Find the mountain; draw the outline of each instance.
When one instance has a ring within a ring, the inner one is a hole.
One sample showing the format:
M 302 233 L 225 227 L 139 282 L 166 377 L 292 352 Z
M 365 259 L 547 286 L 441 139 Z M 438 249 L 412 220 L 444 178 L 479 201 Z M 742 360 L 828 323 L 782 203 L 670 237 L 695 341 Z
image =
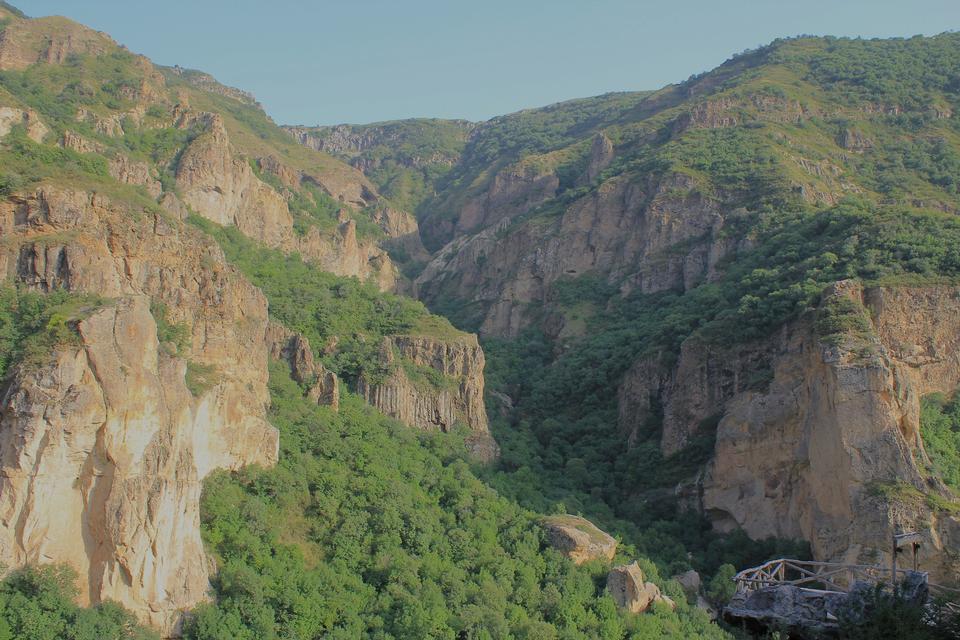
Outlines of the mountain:
M 78 574 L 80 602 L 117 601 L 164 634 L 180 633 L 184 612 L 206 599 L 212 569 L 201 536 L 201 482 L 217 469 L 276 465 L 285 435 L 269 424 L 269 361 L 279 357 L 302 390 L 304 406 L 355 407 L 354 391 L 394 418 L 425 431 L 458 432 L 460 444 L 482 459 L 497 455 L 483 404 L 483 354 L 474 337 L 458 331 L 414 301 L 389 294 L 400 278 L 380 242 L 417 232 L 415 220 L 383 199 L 361 173 L 329 156 L 300 147 L 269 120 L 249 94 L 223 86 L 201 72 L 156 67 L 103 35 L 63 18 L 28 19 L 4 7 L 0 37 L 0 87 L 2 275 L 2 492 L 4 507 L 0 546 L 10 566 L 65 561 Z M 353 428 L 387 429 L 385 417 L 361 413 L 345 421 Z
M 732 638 L 710 614 L 730 594 L 732 570 L 779 555 L 881 563 L 892 532 L 913 527 L 923 535 L 922 564 L 940 582 L 955 576 L 960 475 L 958 325 L 958 35 L 876 41 L 800 37 L 737 56 L 711 72 L 659 91 L 609 94 L 506 115 L 481 123 L 424 119 L 328 127 L 279 127 L 251 95 L 199 71 L 157 66 L 100 33 L 61 17 L 31 19 L 2 2 L 0 22 L 0 552 L 10 569 L 0 582 L 0 638 L 376 638 Z
M 954 312 L 959 264 L 955 250 L 960 206 L 959 35 L 950 32 L 936 37 L 884 40 L 789 38 L 737 56 L 712 71 L 655 92 L 601 96 L 498 117 L 474 127 L 455 164 L 434 182 L 434 194 L 416 206 L 424 243 L 435 255 L 415 281 L 415 293 L 434 310 L 483 335 L 494 393 L 510 408 L 493 426 L 505 449 L 502 491 L 509 493 L 519 478 L 536 478 L 539 491 L 589 514 L 608 511 L 630 522 L 650 522 L 679 505 L 701 515 L 717 530 L 806 540 L 816 559 L 870 563 L 886 558 L 892 533 L 916 529 L 924 534 L 923 563 L 937 581 L 955 577 L 957 485 L 948 486 L 954 452 L 931 427 L 960 383 L 952 356 L 958 335 Z

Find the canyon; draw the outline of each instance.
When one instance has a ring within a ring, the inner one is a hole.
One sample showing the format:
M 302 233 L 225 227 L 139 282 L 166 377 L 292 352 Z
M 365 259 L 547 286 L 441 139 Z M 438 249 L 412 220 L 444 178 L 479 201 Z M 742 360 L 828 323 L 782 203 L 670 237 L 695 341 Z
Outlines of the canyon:
M 637 615 L 658 606 L 674 615 L 695 615 L 632 557 L 618 557 L 618 541 L 575 513 L 601 518 L 643 548 L 643 509 L 666 499 L 672 525 L 692 515 L 716 536 L 803 541 L 816 561 L 888 563 L 890 536 L 913 529 L 922 534 L 921 564 L 936 582 L 956 583 L 960 503 L 936 453 L 925 442 L 922 403 L 935 394 L 950 399 L 960 384 L 960 260 L 953 245 L 960 202 L 950 168 L 960 167 L 956 33 L 908 42 L 787 39 L 735 57 L 712 71 L 657 91 L 607 94 L 476 122 L 428 119 L 332 127 L 276 126 L 252 96 L 199 71 L 159 66 L 67 18 L 28 18 L 4 4 L 0 6 L 0 284 L 20 296 L 67 296 L 69 302 L 36 331 L 50 341 L 49 353 L 15 352 L 0 384 L 0 553 L 11 568 L 62 562 L 75 568 L 83 605 L 116 601 L 166 638 L 189 633 L 190 610 L 216 605 L 218 565 L 212 519 L 204 516 L 204 491 L 220 478 L 246 479 L 305 453 L 272 421 L 278 414 L 277 370 L 288 376 L 306 415 L 325 416 L 320 432 L 341 420 L 387 416 L 428 443 L 463 441 L 465 460 L 429 444 L 465 487 L 469 468 L 523 508 L 532 538 L 517 546 L 545 553 L 549 542 L 575 563 L 617 563 L 608 580 L 618 606 Z M 887 70 L 889 94 L 863 88 L 843 61 L 854 58 L 878 65 L 911 45 L 930 59 Z M 309 546 L 321 537 L 304 519 L 292 521 L 288 544 L 317 567 L 338 553 Z M 299 497 L 310 516 L 335 511 L 315 481 Z M 425 555 L 414 538 L 430 527 L 405 513 L 394 537 Z M 274 287 L 291 264 L 316 277 L 319 287 L 291 278 L 282 296 Z M 454 521 L 473 507 L 448 496 L 438 499 Z M 434 487 L 428 462 L 410 484 Z M 658 460 L 665 482 L 640 471 Z M 669 566 L 690 570 L 692 551 Z M 262 261 L 242 261 L 255 248 Z

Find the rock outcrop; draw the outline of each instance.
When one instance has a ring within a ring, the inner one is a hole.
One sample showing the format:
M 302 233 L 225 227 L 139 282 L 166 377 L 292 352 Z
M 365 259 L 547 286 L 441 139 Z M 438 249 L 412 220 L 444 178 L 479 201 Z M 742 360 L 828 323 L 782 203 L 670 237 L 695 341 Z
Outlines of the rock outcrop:
M 355 222 L 344 214 L 333 233 L 325 233 L 311 226 L 303 237 L 295 233 L 292 214 L 283 196 L 257 177 L 249 163 L 233 147 L 222 118 L 219 114 L 185 112 L 180 115 L 181 126 L 199 125 L 204 129 L 183 152 L 176 170 L 176 179 L 184 202 L 200 215 L 220 225 L 235 226 L 245 235 L 269 246 L 289 252 L 297 252 L 323 269 L 339 275 L 354 276 L 375 281 L 383 291 L 396 287 L 396 270 L 386 252 L 373 240 L 358 238 Z M 297 174 L 285 168 L 277 159 L 261 158 L 261 166 L 291 181 L 296 174 L 299 180 L 321 180 L 312 176 Z
M 110 160 L 108 167 L 110 175 L 120 183 L 144 186 L 148 194 L 157 199 L 162 194 L 162 186 L 154 170 L 145 162 L 132 161 L 128 157 L 119 154 Z
M 184 201 L 200 215 L 220 225 L 235 226 L 244 234 L 269 246 L 278 247 L 293 242 L 293 222 L 285 200 L 275 191 L 256 177 L 250 165 L 232 150 L 222 117 L 217 114 L 208 114 L 205 130 L 182 153 L 176 172 L 176 180 Z
M 677 365 L 665 371 L 654 359 L 638 362 L 620 388 L 621 416 L 626 432 L 637 428 L 652 398 L 663 407 L 663 451 L 676 453 L 697 437 L 714 439 L 714 455 L 697 487 L 699 506 L 722 531 L 741 527 L 754 539 L 772 536 L 809 540 L 816 559 L 857 563 L 887 562 L 891 534 L 916 529 L 924 534 L 920 565 L 937 580 L 954 581 L 958 566 L 949 550 L 960 542 L 960 518 L 935 506 L 938 500 L 951 498 L 925 471 L 926 457 L 919 431 L 919 404 L 921 396 L 934 392 L 952 393 L 960 384 L 960 290 L 950 286 L 862 288 L 853 282 L 842 282 L 825 293 L 823 308 L 842 297 L 862 306 L 871 326 L 869 334 L 841 334 L 826 342 L 817 332 L 813 316 L 809 314 L 764 342 L 734 348 L 706 347 L 693 339 L 683 346 Z
M 714 202 L 700 194 L 694 182 L 684 175 L 673 175 L 643 186 L 623 177 L 609 179 L 588 195 L 575 201 L 558 216 L 549 217 L 537 224 L 527 223 L 508 229 L 509 218 L 487 227 L 473 235 L 459 237 L 440 250 L 416 281 L 416 293 L 428 302 L 443 297 L 460 299 L 485 309 L 480 332 L 487 335 L 515 336 L 532 321 L 527 309 L 545 301 L 551 285 L 560 279 L 595 273 L 611 282 L 622 283 L 625 291 L 637 289 L 649 294 L 670 289 L 686 289 L 717 277 L 716 265 L 738 242 L 723 235 L 724 218 Z
M 594 524 L 582 517 L 570 515 L 558 515 L 541 518 L 541 523 L 552 546 L 579 565 L 594 560 L 600 560 L 611 561 L 615 555 L 618 543 L 613 537 L 598 528 Z
M 381 379 L 374 379 L 368 374 L 361 376 L 357 385 L 358 392 L 369 403 L 384 413 L 414 427 L 430 431 L 448 431 L 460 423 L 471 431 L 469 442 L 477 455 L 485 459 L 493 459 L 498 453 L 496 444 L 489 432 L 488 420 L 483 399 L 484 381 L 483 377 L 484 357 L 475 335 L 461 334 L 455 337 L 445 338 L 411 335 L 385 337 L 380 347 L 380 362 L 385 371 Z
M 607 168 L 613 160 L 615 155 L 613 142 L 604 133 L 598 133 L 594 138 L 591 147 L 589 162 L 585 171 L 578 180 L 578 184 L 585 186 L 589 186 L 597 180 L 603 170 Z
M 0 109 L 0 138 L 5 137 L 11 130 L 14 126 L 23 126 L 26 131 L 27 136 L 35 142 L 41 143 L 49 131 L 48 127 L 40 120 L 39 116 L 35 111 L 27 109 L 27 110 L 3 106 Z
M 12 567 L 31 562 L 66 562 L 79 570 L 83 602 L 117 601 L 166 634 L 176 633 L 182 613 L 207 597 L 208 567 L 199 532 L 200 481 L 214 469 L 276 462 L 279 435 L 264 419 L 268 401 L 265 340 L 267 319 L 265 298 L 226 263 L 218 247 L 196 231 L 158 213 L 132 211 L 99 195 L 44 186 L 34 193 L 0 203 L 0 280 L 43 291 L 58 288 L 99 295 L 109 302 L 76 323 L 79 343 L 58 349 L 43 366 L 19 369 L 3 384 L 0 433 L 0 553 Z M 185 324 L 189 338 L 184 353 L 160 344 L 150 301 L 165 304 L 165 322 Z M 200 366 L 212 371 L 206 388 L 187 387 L 190 371 Z
M 293 379 L 306 387 L 305 395 L 318 404 L 331 406 L 336 411 L 339 407 L 340 395 L 339 380 L 336 374 L 328 370 L 315 359 L 312 348 L 307 338 L 275 322 L 271 322 L 266 333 L 266 341 L 271 358 L 286 362 L 289 366 Z
M 636 614 L 643 613 L 651 606 L 657 603 L 662 603 L 673 609 L 677 606 L 674 601 L 661 593 L 660 589 L 654 583 L 645 581 L 644 573 L 635 561 L 633 564 L 614 566 L 608 574 L 606 588 L 616 604 L 618 608 Z
M 504 169 L 495 175 L 484 193 L 468 201 L 459 212 L 456 227 L 457 234 L 472 233 L 525 212 L 554 197 L 559 187 L 559 178 L 551 171 L 544 171 L 534 166 L 524 165 Z

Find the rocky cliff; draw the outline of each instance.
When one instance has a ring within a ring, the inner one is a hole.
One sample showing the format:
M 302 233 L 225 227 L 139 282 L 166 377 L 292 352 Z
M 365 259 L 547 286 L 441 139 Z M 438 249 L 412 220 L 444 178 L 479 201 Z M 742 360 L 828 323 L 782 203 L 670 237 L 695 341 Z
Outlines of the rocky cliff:
M 176 171 L 176 180 L 185 203 L 202 216 L 219 224 L 235 226 L 245 235 L 265 244 L 288 252 L 296 251 L 325 270 L 338 274 L 374 280 L 385 291 L 396 286 L 396 270 L 386 252 L 380 248 L 375 240 L 358 238 L 355 222 L 344 213 L 332 233 L 325 232 L 313 225 L 302 235 L 295 233 L 293 219 L 286 199 L 273 188 L 258 178 L 250 165 L 232 146 L 222 118 L 217 114 L 187 112 L 180 116 L 181 126 L 199 125 L 203 130 L 182 153 Z M 298 174 L 275 159 L 261 160 L 261 166 L 296 187 L 307 177 Z M 359 193 L 353 204 L 366 204 Z
M 476 234 L 462 236 L 442 249 L 416 280 L 416 292 L 428 302 L 451 296 L 482 308 L 481 332 L 489 335 L 514 336 L 532 321 L 531 308 L 546 302 L 551 285 L 561 279 L 592 273 L 604 274 L 627 290 L 636 289 L 648 293 L 677 288 L 689 288 L 715 276 L 717 263 L 735 240 L 723 235 L 724 218 L 717 206 L 684 175 L 673 175 L 643 184 L 624 177 L 605 182 L 597 190 L 555 214 L 511 226 L 508 212 L 498 207 L 495 215 L 508 217 Z M 520 190 L 526 194 L 528 185 Z
M 470 430 L 469 443 L 479 458 L 490 460 L 497 456 L 497 445 L 490 434 L 483 397 L 484 387 L 483 371 L 485 358 L 474 335 L 463 334 L 455 339 L 441 339 L 424 336 L 390 336 L 385 338 L 380 348 L 380 360 L 385 372 L 378 379 L 366 373 L 358 382 L 358 392 L 372 405 L 398 420 L 421 429 L 447 431 L 460 424 Z
M 960 521 L 946 505 L 953 499 L 939 480 L 929 474 L 919 427 L 920 397 L 933 392 L 952 393 L 960 383 L 960 362 L 956 355 L 960 340 L 960 290 L 951 286 L 863 288 L 853 282 L 842 282 L 826 292 L 818 314 L 824 314 L 842 298 L 861 306 L 870 320 L 868 330 L 822 335 L 813 313 L 791 324 L 770 339 L 736 348 L 708 347 L 693 339 L 684 344 L 677 364 L 665 368 L 653 357 L 638 362 L 620 388 L 621 425 L 630 433 L 648 419 L 651 401 L 663 407 L 662 446 L 666 454 L 681 452 L 698 438 L 714 439 L 712 459 L 695 485 L 698 505 L 720 530 L 742 528 L 753 538 L 773 536 L 808 540 L 817 559 L 858 563 L 888 562 L 891 535 L 908 529 L 924 534 L 921 563 L 937 580 L 954 581 L 957 569 L 952 550 L 958 542 Z
M 165 633 L 176 632 L 182 612 L 207 597 L 208 565 L 199 536 L 200 481 L 214 469 L 276 462 L 278 434 L 264 419 L 268 398 L 266 386 L 266 302 L 261 293 L 227 265 L 219 249 L 197 232 L 160 213 L 134 210 L 103 195 L 45 186 L 35 192 L 0 203 L 0 277 L 6 282 L 42 291 L 58 288 L 101 295 L 107 302 L 75 324 L 79 344 L 60 348 L 40 366 L 20 367 L 3 383 L 0 427 L 0 551 L 11 567 L 31 562 L 66 562 L 79 571 L 84 601 L 116 600 Z M 180 322 L 188 336 L 183 346 L 160 342 L 157 326 Z M 151 301 L 165 307 L 162 321 L 151 315 Z M 205 383 L 190 380 L 200 370 Z

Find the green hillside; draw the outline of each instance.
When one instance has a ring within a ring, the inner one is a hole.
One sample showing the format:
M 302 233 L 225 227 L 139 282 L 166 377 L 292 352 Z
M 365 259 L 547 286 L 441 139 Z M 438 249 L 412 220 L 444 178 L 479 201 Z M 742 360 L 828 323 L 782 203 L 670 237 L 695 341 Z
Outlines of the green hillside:
M 0 105 L 37 113 L 47 133 L 18 122 L 0 141 L 0 196 L 11 200 L 47 183 L 107 194 L 129 208 L 134 226 L 144 211 L 170 216 L 148 190 L 112 179 L 109 164 L 120 157 L 146 163 L 164 193 L 175 194 L 177 163 L 200 125 L 177 123 L 178 104 L 220 115 L 239 154 L 289 204 L 297 232 L 331 232 L 347 214 L 363 237 L 382 239 L 372 207 L 348 210 L 315 180 L 289 186 L 257 161 L 272 156 L 294 171 L 377 188 L 377 204 L 416 212 L 425 246 L 434 253 L 459 235 L 456 223 L 469 202 L 482 199 L 501 172 L 556 176 L 556 195 L 514 216 L 498 229 L 496 239 L 529 238 L 536 249 L 548 245 L 558 220 L 617 181 L 650 190 L 671 181 L 724 212 L 723 236 L 735 247 L 717 263 L 716 277 L 687 287 L 642 294 L 620 273 L 594 271 L 559 278 L 525 308 L 529 322 L 517 337 L 486 336 L 487 409 L 503 455 L 489 466 L 471 459 L 463 432 L 424 434 L 383 416 L 349 390 L 361 374 L 376 375 L 382 338 L 408 333 L 448 339 L 479 329 L 484 313 L 518 269 L 513 263 L 475 284 L 492 299 L 463 299 L 450 279 L 421 302 L 331 273 L 192 214 L 185 220 L 217 241 L 230 263 L 265 294 L 271 318 L 309 338 L 318 358 L 347 383 L 339 411 L 309 401 L 281 363 L 270 363 L 270 421 L 280 432 L 280 462 L 274 467 L 215 472 L 204 484 L 201 512 L 203 540 L 216 566 L 212 600 L 188 614 L 184 631 L 189 640 L 367 638 L 630 640 L 739 637 L 688 600 L 674 575 L 692 568 L 701 573 L 715 604 L 729 594 L 731 569 L 775 557 L 809 555 L 805 542 L 716 533 L 704 515 L 681 508 L 678 486 L 694 477 L 711 457 L 719 415 L 704 420 L 697 437 L 672 457 L 661 453 L 662 417 L 656 409 L 628 448 L 618 427 L 617 389 L 629 367 L 644 354 L 675 360 L 685 339 L 732 345 L 766 337 L 807 313 L 824 339 L 866 322 L 863 308 L 815 308 L 825 286 L 845 278 L 870 283 L 960 283 L 960 34 L 882 41 L 823 38 L 786 39 L 733 58 L 713 71 L 654 92 L 615 93 L 509 114 L 480 124 L 429 119 L 299 129 L 326 152 L 307 148 L 271 120 L 253 98 L 194 70 L 159 68 L 89 30 L 98 51 L 71 55 L 61 64 L 37 63 L 0 72 Z M 75 576 L 63 570 L 30 568 L 0 582 L 0 638 L 150 638 L 117 604 L 85 609 L 73 605 Z M 0 377 L 76 338 L 75 320 L 107 301 L 90 296 L 3 286 L 0 297 Z M 638 561 L 647 577 L 678 603 L 636 615 L 618 610 L 606 588 L 607 563 L 575 564 L 553 548 L 538 523 L 543 514 L 583 514 L 620 540 L 616 563 Z M 957 400 L 932 396 L 923 403 L 923 437 L 930 441 L 929 477 L 960 487 Z M 585 179 L 595 139 L 609 140 L 616 153 L 600 173 Z M 30 37 L 73 30 L 81 28 L 61 18 L 30 22 Z M 556 318 L 578 320 L 580 330 L 560 337 L 549 330 Z M 79 152 L 62 141 L 72 132 L 90 143 Z M 179 330 L 157 314 L 160 333 L 174 338 Z M 750 383 L 761 389 L 773 374 L 758 370 Z M 10 15 L 0 29 L 24 17 L 1 3 Z

